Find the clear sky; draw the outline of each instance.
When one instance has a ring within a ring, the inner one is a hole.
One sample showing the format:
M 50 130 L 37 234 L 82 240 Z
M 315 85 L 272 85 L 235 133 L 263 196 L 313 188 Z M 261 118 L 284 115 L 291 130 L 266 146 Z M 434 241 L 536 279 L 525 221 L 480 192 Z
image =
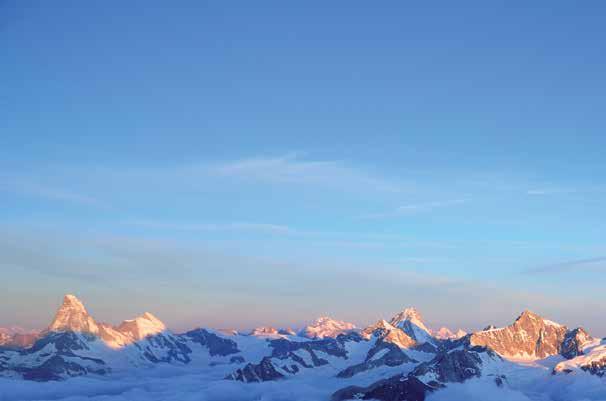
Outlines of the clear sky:
M 116 323 L 149 309 L 176 330 L 199 326 L 244 328 L 264 324 L 296 326 L 324 314 L 362 324 L 389 317 L 409 304 L 418 307 L 430 323 L 470 329 L 511 322 L 525 307 L 571 326 L 583 324 L 597 334 L 606 335 L 604 288 L 606 284 L 606 109 L 606 4 L 602 2 L 440 2 L 427 5 L 396 1 L 221 2 L 107 1 L 100 2 L 4 0 L 0 10 L 0 325 L 45 326 L 66 292 L 79 295 L 98 319 Z

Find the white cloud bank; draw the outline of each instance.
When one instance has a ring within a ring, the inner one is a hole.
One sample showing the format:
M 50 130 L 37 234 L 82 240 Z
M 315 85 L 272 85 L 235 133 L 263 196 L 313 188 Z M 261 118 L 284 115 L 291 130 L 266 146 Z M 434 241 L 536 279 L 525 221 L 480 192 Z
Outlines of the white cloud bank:
M 318 376 L 312 372 L 306 377 L 299 377 L 281 381 L 251 384 L 223 380 L 211 371 L 205 369 L 192 373 L 176 367 L 163 367 L 146 371 L 146 377 L 132 376 L 116 379 L 77 378 L 62 382 L 40 383 L 0 379 L 0 401 L 190 401 L 327 401 L 335 390 L 351 384 L 335 378 Z M 463 384 L 451 384 L 446 388 L 430 395 L 426 401 L 484 401 L 488 400 L 509 401 L 606 401 L 606 380 L 585 374 L 572 376 L 546 376 L 531 384 L 525 384 L 524 380 L 520 381 L 521 387 L 510 386 L 498 387 L 490 379 L 471 380 Z

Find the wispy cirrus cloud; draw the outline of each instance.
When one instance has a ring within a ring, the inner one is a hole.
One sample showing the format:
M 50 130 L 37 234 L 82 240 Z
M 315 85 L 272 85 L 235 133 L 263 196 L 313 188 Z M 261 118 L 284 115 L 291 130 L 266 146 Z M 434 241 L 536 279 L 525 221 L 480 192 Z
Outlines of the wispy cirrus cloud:
M 533 274 L 565 273 L 569 272 L 584 271 L 606 271 L 606 257 L 596 257 L 594 258 L 581 259 L 568 261 L 527 269 L 524 273 Z
M 28 178 L 18 177 L 12 177 L 3 176 L 0 185 L 0 191 L 15 193 L 55 201 L 73 203 L 89 206 L 100 207 L 106 207 L 107 204 L 95 197 L 86 194 L 61 187 L 45 185 Z
M 390 192 L 401 192 L 406 189 L 405 185 L 348 165 L 339 161 L 304 160 L 297 153 L 289 153 L 275 157 L 261 157 L 247 158 L 209 166 L 207 170 L 212 175 L 273 183 L 314 184 L 338 189 L 375 190 Z
M 400 216 L 413 215 L 421 213 L 429 212 L 436 209 L 463 204 L 469 201 L 469 199 L 462 198 L 460 199 L 455 199 L 443 200 L 420 203 L 402 205 L 393 210 L 387 212 L 370 214 L 361 217 L 370 219 L 377 218 L 396 217 Z
M 260 232 L 272 234 L 291 234 L 297 231 L 288 226 L 275 224 L 264 223 L 244 222 L 212 223 L 195 223 L 173 222 L 146 220 L 133 220 L 125 223 L 130 225 L 155 229 L 179 231 L 224 231 L 253 232 Z
M 528 190 L 527 190 L 526 194 L 532 196 L 544 196 L 549 195 L 568 194 L 572 194 L 578 192 L 578 190 L 570 188 L 533 188 Z

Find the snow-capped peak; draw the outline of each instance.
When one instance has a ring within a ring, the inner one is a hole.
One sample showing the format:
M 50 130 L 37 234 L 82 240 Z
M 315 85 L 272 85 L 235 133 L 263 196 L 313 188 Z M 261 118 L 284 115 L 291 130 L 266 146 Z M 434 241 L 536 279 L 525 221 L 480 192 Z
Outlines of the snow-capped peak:
M 464 331 L 460 329 L 456 332 L 452 332 L 449 328 L 445 327 L 441 327 L 440 329 L 435 332 L 434 333 L 434 337 L 440 339 L 444 340 L 451 339 L 453 340 L 458 339 L 464 337 L 467 333 Z
M 378 331 L 389 331 L 398 329 L 390 324 L 390 323 L 383 319 L 381 319 L 374 324 L 367 327 L 362 330 L 361 333 L 362 337 L 369 339 L 367 338 L 369 338 Z
M 340 334 L 356 329 L 356 326 L 352 323 L 334 319 L 324 316 L 317 319 L 310 325 L 306 327 L 302 330 L 301 335 L 308 338 L 317 338 L 319 339 L 327 337 L 335 338 Z
M 423 319 L 420 313 L 414 308 L 410 307 L 405 309 L 396 315 L 391 319 L 390 324 L 401 329 L 405 332 L 418 343 L 433 342 L 433 338 L 430 331 L 423 322 Z
M 133 340 L 138 341 L 150 336 L 164 332 L 166 328 L 165 324 L 152 314 L 147 312 L 141 316 L 131 320 L 127 320 L 123 322 L 118 326 L 117 331 L 132 338 Z
M 253 336 L 276 336 L 280 334 L 278 329 L 275 328 L 270 326 L 264 326 L 262 327 L 258 327 L 252 330 L 251 329 L 250 335 Z
M 64 296 L 64 300 L 53 321 L 48 328 L 48 331 L 54 332 L 63 331 L 70 331 L 96 334 L 99 332 L 99 328 L 96 322 L 88 313 L 82 302 L 74 295 L 69 294 Z

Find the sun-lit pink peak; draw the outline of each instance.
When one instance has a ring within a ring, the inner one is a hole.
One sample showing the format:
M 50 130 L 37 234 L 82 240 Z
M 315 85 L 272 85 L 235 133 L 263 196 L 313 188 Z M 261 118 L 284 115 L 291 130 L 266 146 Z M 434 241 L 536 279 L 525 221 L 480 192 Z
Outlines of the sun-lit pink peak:
M 400 324 L 404 322 L 408 321 L 414 324 L 418 327 L 425 331 L 430 332 L 430 331 L 425 325 L 423 321 L 423 317 L 417 309 L 413 307 L 408 307 L 403 310 L 397 314 L 391 319 L 390 323 L 396 327 Z
M 309 338 L 320 338 L 331 337 L 333 338 L 341 334 L 355 329 L 357 327 L 352 323 L 334 319 L 324 316 L 317 319 L 310 325 L 304 328 L 302 332 L 302 335 Z
M 392 320 L 400 320 L 398 321 L 411 320 L 422 321 L 423 319 L 420 313 L 416 308 L 412 307 L 407 307 L 397 314 Z
M 99 328 L 96 322 L 88 313 L 82 302 L 74 295 L 69 294 L 64 296 L 63 303 L 57 312 L 53 321 L 48 328 L 48 331 L 70 331 L 96 334 L 99 332 Z
M 143 315 L 131 320 L 126 320 L 117 327 L 117 331 L 132 338 L 133 340 L 137 341 L 163 332 L 167 329 L 164 323 L 152 314 L 146 311 Z
M 433 341 L 431 331 L 424 323 L 421 315 L 418 310 L 412 307 L 410 307 L 403 310 L 397 314 L 391 319 L 390 324 L 403 330 L 412 338 L 419 343 L 429 342 Z
M 445 340 L 450 339 L 458 339 L 464 337 L 467 333 L 459 328 L 456 332 L 452 332 L 449 328 L 445 327 L 441 327 L 440 329 L 435 332 L 434 333 L 434 337 Z
M 279 330 L 276 328 L 269 326 L 261 326 L 263 327 L 258 327 L 252 330 L 250 333 L 251 336 L 275 336 L 279 335 Z

